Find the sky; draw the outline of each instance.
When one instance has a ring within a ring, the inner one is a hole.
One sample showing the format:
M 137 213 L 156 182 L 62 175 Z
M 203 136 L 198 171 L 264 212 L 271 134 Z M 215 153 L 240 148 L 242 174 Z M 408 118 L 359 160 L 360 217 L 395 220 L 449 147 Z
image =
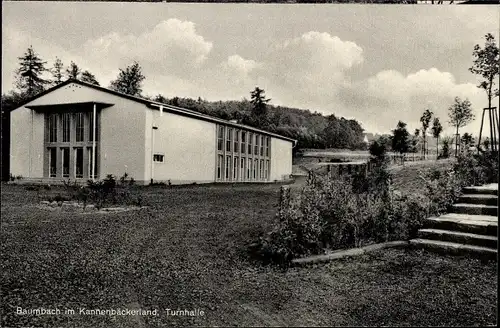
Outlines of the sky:
M 307 109 L 328 115 L 332 114 L 358 120 L 367 132 L 388 133 L 401 120 L 407 123 L 410 133 L 421 126 L 419 119 L 425 109 L 430 108 L 445 126 L 445 134 L 454 132 L 448 124 L 447 110 L 456 96 L 470 99 L 477 119 L 461 131 L 478 134 L 483 107 L 488 106 L 485 91 L 476 87 L 479 80 L 467 69 L 472 65 L 474 44 L 484 45 L 484 35 L 491 32 L 498 41 L 500 30 L 500 9 L 495 6 L 427 5 L 398 5 L 314 4 L 308 5 L 236 4 L 107 3 L 68 2 L 2 2 L 2 93 L 12 89 L 18 61 L 30 44 L 50 68 L 58 56 L 66 66 L 73 60 L 80 67 L 93 73 L 102 86 L 109 87 L 109 82 L 117 77 L 119 69 L 138 61 L 146 77 L 142 94 L 153 96 L 160 93 L 167 97 L 200 97 L 210 101 L 248 99 L 256 85 L 264 89 L 272 104 Z

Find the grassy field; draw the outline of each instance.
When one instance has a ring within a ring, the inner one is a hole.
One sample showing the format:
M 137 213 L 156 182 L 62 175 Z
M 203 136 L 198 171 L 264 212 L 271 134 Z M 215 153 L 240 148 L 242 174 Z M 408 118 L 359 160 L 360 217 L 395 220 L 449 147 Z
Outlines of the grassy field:
M 476 325 L 495 325 L 497 321 L 497 265 L 464 258 L 441 256 L 418 251 L 392 250 L 309 268 L 293 268 L 286 271 L 249 262 L 243 249 L 262 231 L 267 231 L 273 223 L 280 185 L 238 185 L 187 186 L 176 188 L 141 188 L 149 208 L 136 211 L 92 215 L 44 210 L 35 206 L 37 194 L 22 186 L 2 185 L 1 264 L 1 327 L 38 326 L 53 327 L 151 327 L 179 325 L 188 326 L 314 326 L 447 325 L 457 326 Z M 79 315 L 78 308 L 96 309 L 127 308 L 157 309 L 160 316 L 101 316 Z M 20 316 L 16 314 L 16 307 L 31 309 L 40 307 L 77 310 L 75 315 Z M 173 309 L 203 310 L 206 315 L 197 317 L 166 316 L 166 308 Z
M 403 193 L 409 194 L 414 192 L 419 193 L 425 193 L 425 185 L 423 181 L 419 176 L 421 174 L 425 176 L 428 173 L 433 169 L 437 169 L 443 171 L 451 168 L 453 164 L 453 159 L 449 160 L 438 160 L 440 161 L 431 160 L 405 163 L 404 165 L 395 165 L 391 166 L 390 171 L 393 176 L 393 185 L 395 189 L 399 190 Z

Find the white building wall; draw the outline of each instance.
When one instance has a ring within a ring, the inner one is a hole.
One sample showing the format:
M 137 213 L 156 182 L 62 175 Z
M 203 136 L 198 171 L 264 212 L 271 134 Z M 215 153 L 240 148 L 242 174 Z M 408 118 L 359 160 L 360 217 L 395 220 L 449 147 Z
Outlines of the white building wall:
M 146 113 L 148 109 L 145 105 L 123 98 L 110 95 L 113 99 L 114 106 L 103 109 L 100 115 L 101 129 L 100 140 L 98 140 L 100 147 L 99 158 L 98 156 L 100 179 L 105 178 L 107 174 L 112 174 L 119 178 L 126 172 L 128 176 L 140 183 L 148 182 L 145 172 L 145 135 L 144 131 L 146 124 Z
M 104 178 L 108 174 L 113 174 L 118 178 L 126 172 L 138 182 L 146 180 L 144 159 L 145 155 L 145 139 L 146 113 L 149 109 L 143 104 L 105 92 L 75 83 L 71 83 L 39 98 L 12 112 L 11 129 L 11 172 L 15 175 L 29 176 L 29 148 L 30 132 L 26 128 L 31 119 L 29 110 L 25 106 L 40 105 L 63 104 L 93 101 L 107 103 L 115 105 L 103 109 L 100 114 L 100 137 L 98 141 L 98 148 L 97 165 L 100 178 Z M 44 114 L 35 113 L 34 132 L 32 147 L 32 165 L 31 178 L 43 178 Z
M 44 135 L 44 115 L 31 110 L 25 107 L 21 107 L 11 112 L 11 120 L 10 127 L 11 131 L 10 150 L 10 172 L 15 176 L 21 176 L 24 178 L 41 178 L 43 174 Z
M 279 181 L 287 178 L 291 175 L 292 171 L 292 142 L 272 137 L 271 140 L 271 164 L 270 181 L 278 180 Z
M 209 183 L 215 181 L 216 143 L 216 124 L 197 119 L 187 117 L 164 111 L 160 117 L 160 110 L 151 110 L 151 124 L 159 128 L 154 131 L 151 126 L 145 130 L 154 134 L 154 153 L 164 154 L 164 163 L 153 163 L 154 168 L 153 177 L 154 181 L 161 181 L 165 182 L 169 180 L 172 184 L 187 183 Z M 153 157 L 151 152 L 147 157 L 149 161 Z M 151 144 L 151 138 L 146 138 L 147 142 Z M 150 149 L 151 145 L 147 145 L 146 148 Z M 151 165 L 150 162 L 146 165 Z

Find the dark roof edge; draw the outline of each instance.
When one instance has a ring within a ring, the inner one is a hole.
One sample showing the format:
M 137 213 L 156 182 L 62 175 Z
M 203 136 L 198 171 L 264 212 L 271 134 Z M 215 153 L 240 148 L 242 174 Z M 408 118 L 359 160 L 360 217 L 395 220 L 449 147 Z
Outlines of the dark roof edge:
M 29 103 L 49 93 L 69 84 L 74 83 L 89 87 L 105 92 L 109 93 L 132 100 L 146 104 L 147 104 L 151 101 L 145 99 L 133 96 L 102 87 L 75 79 L 69 79 L 65 81 L 42 92 L 36 95 L 21 103 L 15 108 L 12 111 L 24 106 Z
M 290 138 L 271 132 L 253 127 L 247 125 L 236 123 L 208 115 L 200 113 L 180 107 L 164 104 L 156 102 L 152 102 L 147 106 L 151 108 L 155 106 L 162 106 L 164 108 L 182 115 L 199 119 L 215 123 L 218 123 L 239 128 L 246 129 L 250 131 L 258 132 L 267 135 L 288 141 L 296 143 L 295 139 Z
M 141 103 L 150 108 L 154 105 L 159 106 L 183 113 L 187 116 L 198 118 L 204 120 L 243 128 L 255 131 L 288 141 L 290 141 L 296 144 L 296 140 L 277 134 L 245 125 L 235 123 L 193 111 L 185 108 L 173 106 L 158 102 L 134 96 L 123 93 L 75 79 L 68 79 L 68 80 L 44 91 L 34 96 L 17 106 L 13 111 L 55 90 L 71 83 L 74 83 L 89 87 L 104 92 L 108 93 L 134 101 Z

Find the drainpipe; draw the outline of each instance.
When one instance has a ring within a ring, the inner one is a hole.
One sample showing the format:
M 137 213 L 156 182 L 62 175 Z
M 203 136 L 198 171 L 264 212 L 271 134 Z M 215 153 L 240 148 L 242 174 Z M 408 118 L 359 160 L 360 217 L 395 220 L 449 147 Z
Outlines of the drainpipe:
M 154 138 L 155 140 L 154 135 L 155 137 L 154 131 L 158 129 L 158 127 L 153 125 L 152 127 L 151 146 L 151 184 L 154 182 Z
M 95 181 L 96 174 L 95 169 L 95 165 L 96 157 L 95 159 L 96 151 L 96 105 L 94 102 L 93 107 L 93 131 L 92 154 L 92 181 Z
M 31 178 L 32 172 L 32 153 L 33 137 L 33 133 L 34 115 L 34 111 L 35 110 L 31 109 L 31 129 L 30 138 L 29 157 L 29 178 Z

